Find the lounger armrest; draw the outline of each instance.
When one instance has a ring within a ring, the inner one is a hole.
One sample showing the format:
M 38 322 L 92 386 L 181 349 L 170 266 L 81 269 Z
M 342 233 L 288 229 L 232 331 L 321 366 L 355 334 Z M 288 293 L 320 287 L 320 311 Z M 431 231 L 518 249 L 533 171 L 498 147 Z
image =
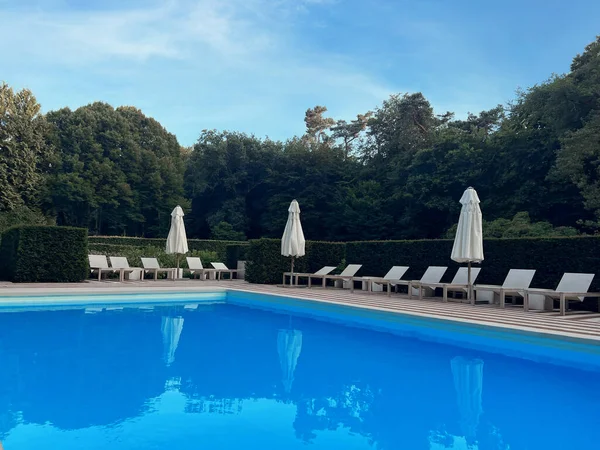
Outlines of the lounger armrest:
M 526 289 L 525 291 L 528 293 L 537 294 L 555 297 L 559 297 L 562 295 L 578 297 L 600 297 L 600 293 L 596 292 L 574 292 L 558 291 L 546 289 L 541 289 L 536 288 L 532 289 Z
M 327 275 L 323 278 L 334 280 L 350 280 L 357 277 L 351 276 L 333 275 Z
M 506 290 L 511 288 L 503 288 L 502 286 L 498 285 L 486 285 L 476 284 L 472 286 L 474 290 L 494 291 L 499 291 L 502 289 Z

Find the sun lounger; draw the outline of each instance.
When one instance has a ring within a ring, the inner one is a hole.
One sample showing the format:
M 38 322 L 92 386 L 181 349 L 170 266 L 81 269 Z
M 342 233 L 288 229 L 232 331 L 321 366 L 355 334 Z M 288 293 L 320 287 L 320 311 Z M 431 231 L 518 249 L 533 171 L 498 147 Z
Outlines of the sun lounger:
M 286 277 L 290 276 L 290 285 L 294 284 L 298 285 L 300 278 L 308 278 L 308 287 L 311 287 L 311 278 L 314 277 L 320 278 L 322 276 L 326 275 L 335 270 L 336 266 L 325 266 L 314 273 L 299 273 L 285 272 L 283 275 L 283 285 L 286 286 Z M 292 274 L 295 279 L 295 284 L 292 278 Z
M 168 278 L 170 277 L 174 279 L 176 268 L 161 268 L 157 259 L 158 258 L 146 258 L 142 257 L 141 259 L 145 272 L 154 274 L 154 280 L 158 280 L 158 273 L 166 273 Z
M 448 302 L 448 292 L 451 291 L 468 293 L 468 267 L 460 267 L 450 283 L 444 283 L 423 281 L 413 282 L 413 288 L 419 289 L 419 298 L 422 299 L 423 294 L 423 290 L 431 290 L 431 295 L 436 288 L 443 288 L 443 301 Z M 473 284 L 479 274 L 481 268 L 471 268 L 471 284 Z
M 216 278 L 216 269 L 204 268 L 201 259 L 198 257 L 185 257 L 188 265 L 188 270 L 194 279 L 197 275 L 199 279 L 205 280 L 207 275 L 211 274 Z
M 408 295 L 410 299 L 414 295 L 418 295 L 422 300 L 423 294 L 423 290 L 428 288 L 421 288 L 420 285 L 422 282 L 425 285 L 439 283 L 441 279 L 447 270 L 447 266 L 429 266 L 423 275 L 420 280 L 400 280 L 396 283 L 399 285 L 408 285 Z
M 583 301 L 585 297 L 600 297 L 600 293 L 587 293 L 595 274 L 571 273 L 564 273 L 556 289 L 557 290 L 545 289 L 534 289 L 532 288 L 526 289 L 524 299 L 524 310 L 528 311 L 531 305 L 535 303 L 535 309 L 552 310 L 554 299 L 560 300 L 560 315 L 565 315 L 568 307 L 568 301 L 571 300 Z
M 372 292 L 373 290 L 373 285 L 377 285 L 386 286 L 386 291 L 388 296 L 392 295 L 391 294 L 391 290 L 392 286 L 397 286 L 399 281 L 409 268 L 408 266 L 393 266 L 388 272 L 387 274 L 382 277 L 372 277 L 368 276 L 364 277 L 356 277 L 351 281 L 361 281 L 367 285 L 367 291 Z
M 503 286 L 493 285 L 474 285 L 473 289 L 474 289 L 478 301 L 486 299 L 487 295 L 490 295 L 488 302 L 492 303 L 498 296 L 500 307 L 505 308 L 505 300 L 507 295 L 524 297 L 526 288 L 528 289 L 532 281 L 536 271 L 531 269 L 510 269 L 502 285 Z
M 113 273 L 114 271 L 111 267 L 110 269 L 106 255 L 88 255 L 90 270 L 91 274 L 98 273 L 98 280 L 102 280 L 102 274 Z
M 222 273 L 226 273 L 229 274 L 229 279 L 233 279 L 235 274 L 236 276 L 238 271 L 237 269 L 229 269 L 224 263 L 218 262 L 211 262 L 211 264 L 216 270 L 217 275 L 217 279 L 220 280 L 222 279 Z
M 129 279 L 131 273 L 138 272 L 139 270 L 140 280 L 143 280 L 143 273 L 144 269 L 135 267 L 130 267 L 126 257 L 117 257 L 109 256 L 110 262 L 113 269 L 120 272 L 120 281 L 124 281 L 125 279 Z
M 354 284 L 353 280 L 356 274 L 360 269 L 363 265 L 354 264 L 350 264 L 338 275 L 326 275 L 322 276 L 322 287 L 325 288 L 326 286 L 327 280 L 333 280 L 335 287 L 340 287 L 345 288 L 349 287 L 352 293 L 354 289 Z

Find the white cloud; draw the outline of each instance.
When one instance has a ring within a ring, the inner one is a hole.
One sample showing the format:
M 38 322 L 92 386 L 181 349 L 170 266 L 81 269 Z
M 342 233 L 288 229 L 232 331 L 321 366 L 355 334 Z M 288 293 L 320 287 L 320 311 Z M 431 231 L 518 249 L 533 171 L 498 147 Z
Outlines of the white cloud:
M 372 75 L 374 68 L 329 52 L 325 47 L 308 49 L 298 43 L 294 28 L 296 21 L 306 14 L 306 9 L 336 7 L 333 0 L 170 0 L 149 7 L 91 10 L 75 10 L 57 6 L 4 11 L 0 8 L 0 27 L 6 35 L 12 36 L 11 43 L 3 53 L 5 63 L 0 62 L 0 73 L 15 73 L 14 78 L 27 80 L 46 110 L 65 106 L 78 107 L 85 97 L 91 102 L 100 99 L 116 104 L 136 104 L 179 135 L 184 126 L 196 135 L 204 128 L 242 129 L 279 138 L 282 131 L 302 132 L 304 110 L 317 104 L 326 104 L 334 117 L 348 119 L 375 106 L 395 90 Z M 61 79 L 49 74 L 68 73 L 69 79 Z M 40 85 L 47 93 L 35 90 Z

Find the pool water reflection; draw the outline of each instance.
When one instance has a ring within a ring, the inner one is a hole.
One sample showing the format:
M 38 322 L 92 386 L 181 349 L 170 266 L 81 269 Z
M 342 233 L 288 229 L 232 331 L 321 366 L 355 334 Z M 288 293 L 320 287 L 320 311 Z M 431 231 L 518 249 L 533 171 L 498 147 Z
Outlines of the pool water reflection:
M 597 388 L 598 374 L 398 337 L 388 334 L 222 304 L 211 305 L 134 308 L 122 308 L 6 313 L 0 314 L 0 438 L 6 450 L 25 450 L 42 448 L 131 450 L 136 449 L 306 449 L 429 449 L 587 449 L 596 447 L 597 408 L 600 398 Z

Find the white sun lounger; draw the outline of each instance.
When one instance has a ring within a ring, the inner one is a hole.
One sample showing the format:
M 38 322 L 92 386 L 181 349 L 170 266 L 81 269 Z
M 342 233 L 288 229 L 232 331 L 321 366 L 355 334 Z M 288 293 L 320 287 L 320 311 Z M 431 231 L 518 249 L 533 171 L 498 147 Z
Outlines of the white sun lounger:
M 222 273 L 226 273 L 229 274 L 229 279 L 233 279 L 235 274 L 237 278 L 237 274 L 238 270 L 236 269 L 229 269 L 224 263 L 218 262 L 211 262 L 211 265 L 216 269 L 217 279 L 220 280 L 222 279 Z
M 157 259 L 158 258 L 148 258 L 142 257 L 141 259 L 145 272 L 154 274 L 154 280 L 158 280 L 158 273 L 166 273 L 168 278 L 174 278 L 175 274 L 176 268 L 161 268 Z
M 450 283 L 429 282 L 421 280 L 417 282 L 413 282 L 413 288 L 419 289 L 419 298 L 422 299 L 423 295 L 423 290 L 425 290 L 432 295 L 435 288 L 443 288 L 443 301 L 448 302 L 448 291 L 463 292 L 468 292 L 468 267 L 460 267 Z M 481 268 L 471 268 L 471 284 L 473 284 L 480 272 Z
M 198 257 L 185 257 L 188 265 L 188 270 L 194 279 L 197 275 L 199 279 L 205 280 L 207 274 L 213 274 L 216 278 L 216 269 L 204 268 L 201 259 Z
M 477 300 L 487 300 L 491 304 L 498 296 L 500 307 L 504 308 L 506 295 L 525 297 L 525 290 L 529 288 L 535 274 L 536 270 L 528 269 L 510 269 L 502 285 L 503 286 L 493 285 L 474 285 L 473 289 L 476 293 Z M 486 298 L 488 294 L 490 297 Z
M 524 310 L 528 311 L 531 304 L 535 302 L 536 309 L 552 310 L 553 302 L 556 299 L 560 300 L 560 315 L 565 316 L 569 300 L 583 301 L 585 297 L 600 297 L 600 293 L 587 293 L 595 274 L 571 273 L 564 273 L 556 289 L 557 290 L 545 289 L 536 289 L 530 288 L 525 291 L 524 304 Z
M 311 287 L 311 278 L 314 277 L 320 278 L 322 276 L 327 275 L 337 268 L 334 266 L 325 266 L 314 273 L 300 273 L 284 272 L 283 277 L 283 285 L 286 286 L 286 277 L 290 277 L 290 285 L 294 284 L 298 285 L 300 278 L 308 278 L 308 287 Z M 292 278 L 292 274 L 295 279 L 295 284 Z
M 143 273 L 144 269 L 135 267 L 130 267 L 126 257 L 119 257 L 109 256 L 110 262 L 113 269 L 120 272 L 120 281 L 125 281 L 123 280 L 128 279 L 131 273 L 139 271 L 140 280 L 143 280 Z
M 373 290 L 373 285 L 377 285 L 386 286 L 386 291 L 388 296 L 392 295 L 391 294 L 391 290 L 392 286 L 397 286 L 399 282 L 409 268 L 408 266 L 394 266 L 382 277 L 373 277 L 369 276 L 363 277 L 356 277 L 351 281 L 362 281 L 367 283 L 367 291 L 372 292 Z
M 420 280 L 399 280 L 398 285 L 408 285 L 408 295 L 410 299 L 414 295 L 418 295 L 422 300 L 423 294 L 423 290 L 420 286 L 422 282 L 423 285 L 428 285 L 432 284 L 439 283 L 441 279 L 447 270 L 447 266 L 429 266 L 423 275 Z
M 91 274 L 95 274 L 97 272 L 98 276 L 98 280 L 102 280 L 102 274 L 111 273 L 115 271 L 109 267 L 107 257 L 104 255 L 88 255 L 90 270 Z
M 363 265 L 355 264 L 350 264 L 338 275 L 326 275 L 322 276 L 322 287 L 325 288 L 326 286 L 327 280 L 333 280 L 335 287 L 349 288 L 352 293 L 354 289 L 354 284 L 353 280 L 356 274 L 360 269 Z

